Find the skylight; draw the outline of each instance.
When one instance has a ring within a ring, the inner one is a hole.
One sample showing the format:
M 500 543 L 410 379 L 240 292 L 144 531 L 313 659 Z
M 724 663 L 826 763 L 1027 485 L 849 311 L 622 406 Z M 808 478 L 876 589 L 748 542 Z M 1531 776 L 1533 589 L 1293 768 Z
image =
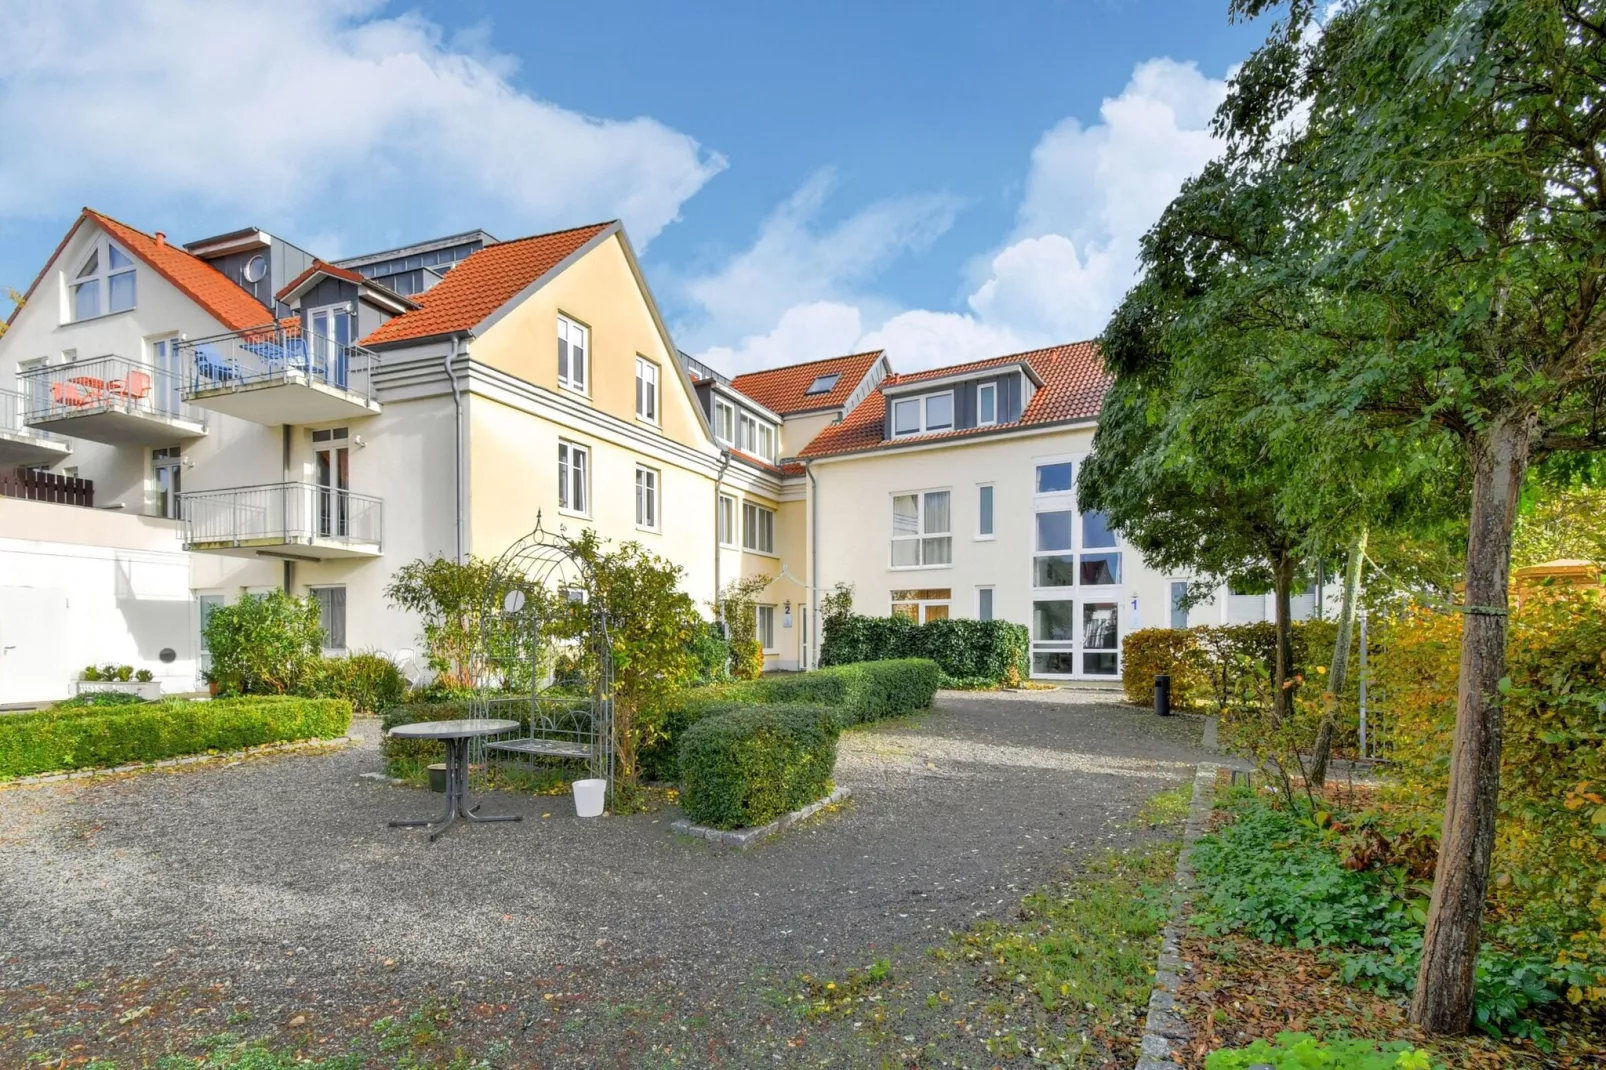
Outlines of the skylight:
M 833 389 L 839 378 L 839 374 L 833 373 L 819 376 L 815 378 L 805 392 L 806 395 L 812 395 L 828 393 Z

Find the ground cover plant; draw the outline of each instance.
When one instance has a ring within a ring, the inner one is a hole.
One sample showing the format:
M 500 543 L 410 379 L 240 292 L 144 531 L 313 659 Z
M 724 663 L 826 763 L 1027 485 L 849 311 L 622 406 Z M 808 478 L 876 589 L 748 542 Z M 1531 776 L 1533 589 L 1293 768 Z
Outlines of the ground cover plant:
M 95 768 L 288 741 L 337 738 L 349 731 L 351 704 L 342 700 L 263 696 L 196 702 L 177 700 L 110 707 L 83 706 L 0 717 L 0 779 L 64 770 Z

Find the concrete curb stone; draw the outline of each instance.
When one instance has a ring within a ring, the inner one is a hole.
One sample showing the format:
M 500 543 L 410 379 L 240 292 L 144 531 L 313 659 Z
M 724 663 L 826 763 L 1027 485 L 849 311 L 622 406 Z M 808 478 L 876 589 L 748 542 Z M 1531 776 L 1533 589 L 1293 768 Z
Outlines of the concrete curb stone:
M 747 829 L 723 830 L 694 824 L 688 819 L 682 819 L 672 822 L 670 828 L 674 832 L 745 850 L 792 825 L 813 815 L 828 806 L 841 802 L 851 796 L 851 792 L 846 786 L 838 786 L 827 797 L 784 815 L 765 825 Z

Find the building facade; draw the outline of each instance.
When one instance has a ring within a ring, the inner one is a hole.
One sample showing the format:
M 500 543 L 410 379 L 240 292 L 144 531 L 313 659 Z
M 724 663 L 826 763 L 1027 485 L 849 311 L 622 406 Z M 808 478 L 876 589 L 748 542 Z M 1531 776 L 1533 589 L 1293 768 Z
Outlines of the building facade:
M 0 703 L 62 696 L 85 664 L 112 661 L 151 669 L 169 691 L 197 688 L 206 661 L 200 631 L 211 608 L 275 588 L 319 600 L 328 651 L 378 650 L 421 679 L 418 621 L 389 605 L 383 591 L 398 568 L 420 558 L 493 558 L 535 526 L 635 542 L 682 567 L 684 588 L 709 615 L 733 579 L 765 576 L 755 621 L 768 669 L 796 669 L 819 659 L 818 596 L 839 582 L 853 584 L 860 612 L 1012 619 L 1032 628 L 1032 673 L 1052 680 L 1118 677 L 1121 637 L 1136 627 L 1264 618 L 1266 598 L 1224 593 L 1184 614 L 1176 605 L 1189 577 L 1155 574 L 1097 515 L 1078 512 L 1073 489 L 1107 383 L 1096 351 L 1088 342 L 899 376 L 886 352 L 860 353 L 729 378 L 675 348 L 621 225 L 609 222 L 504 242 L 477 230 L 329 263 L 254 226 L 180 246 L 86 208 L 34 282 L 0 345 L 0 488 L 46 486 L 53 502 L 0 500 Z M 13 643 L 37 621 L 55 653 L 43 658 L 38 637 Z

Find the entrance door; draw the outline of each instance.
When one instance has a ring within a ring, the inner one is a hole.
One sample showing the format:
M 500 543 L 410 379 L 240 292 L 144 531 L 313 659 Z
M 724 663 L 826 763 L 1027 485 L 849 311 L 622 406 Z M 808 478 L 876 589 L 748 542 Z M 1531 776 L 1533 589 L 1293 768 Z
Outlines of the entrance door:
M 315 465 L 317 514 L 317 532 L 320 538 L 346 538 L 349 532 L 349 449 L 343 446 L 335 447 L 317 448 Z
M 65 697 L 74 675 L 74 667 L 67 662 L 74 652 L 64 638 L 69 634 L 66 590 L 52 588 L 0 587 L 0 702 L 24 702 Z
M 352 315 L 346 305 L 311 310 L 307 313 L 310 334 L 309 345 L 313 361 L 312 371 L 330 384 L 342 388 L 346 387 L 349 350 L 353 335 Z

